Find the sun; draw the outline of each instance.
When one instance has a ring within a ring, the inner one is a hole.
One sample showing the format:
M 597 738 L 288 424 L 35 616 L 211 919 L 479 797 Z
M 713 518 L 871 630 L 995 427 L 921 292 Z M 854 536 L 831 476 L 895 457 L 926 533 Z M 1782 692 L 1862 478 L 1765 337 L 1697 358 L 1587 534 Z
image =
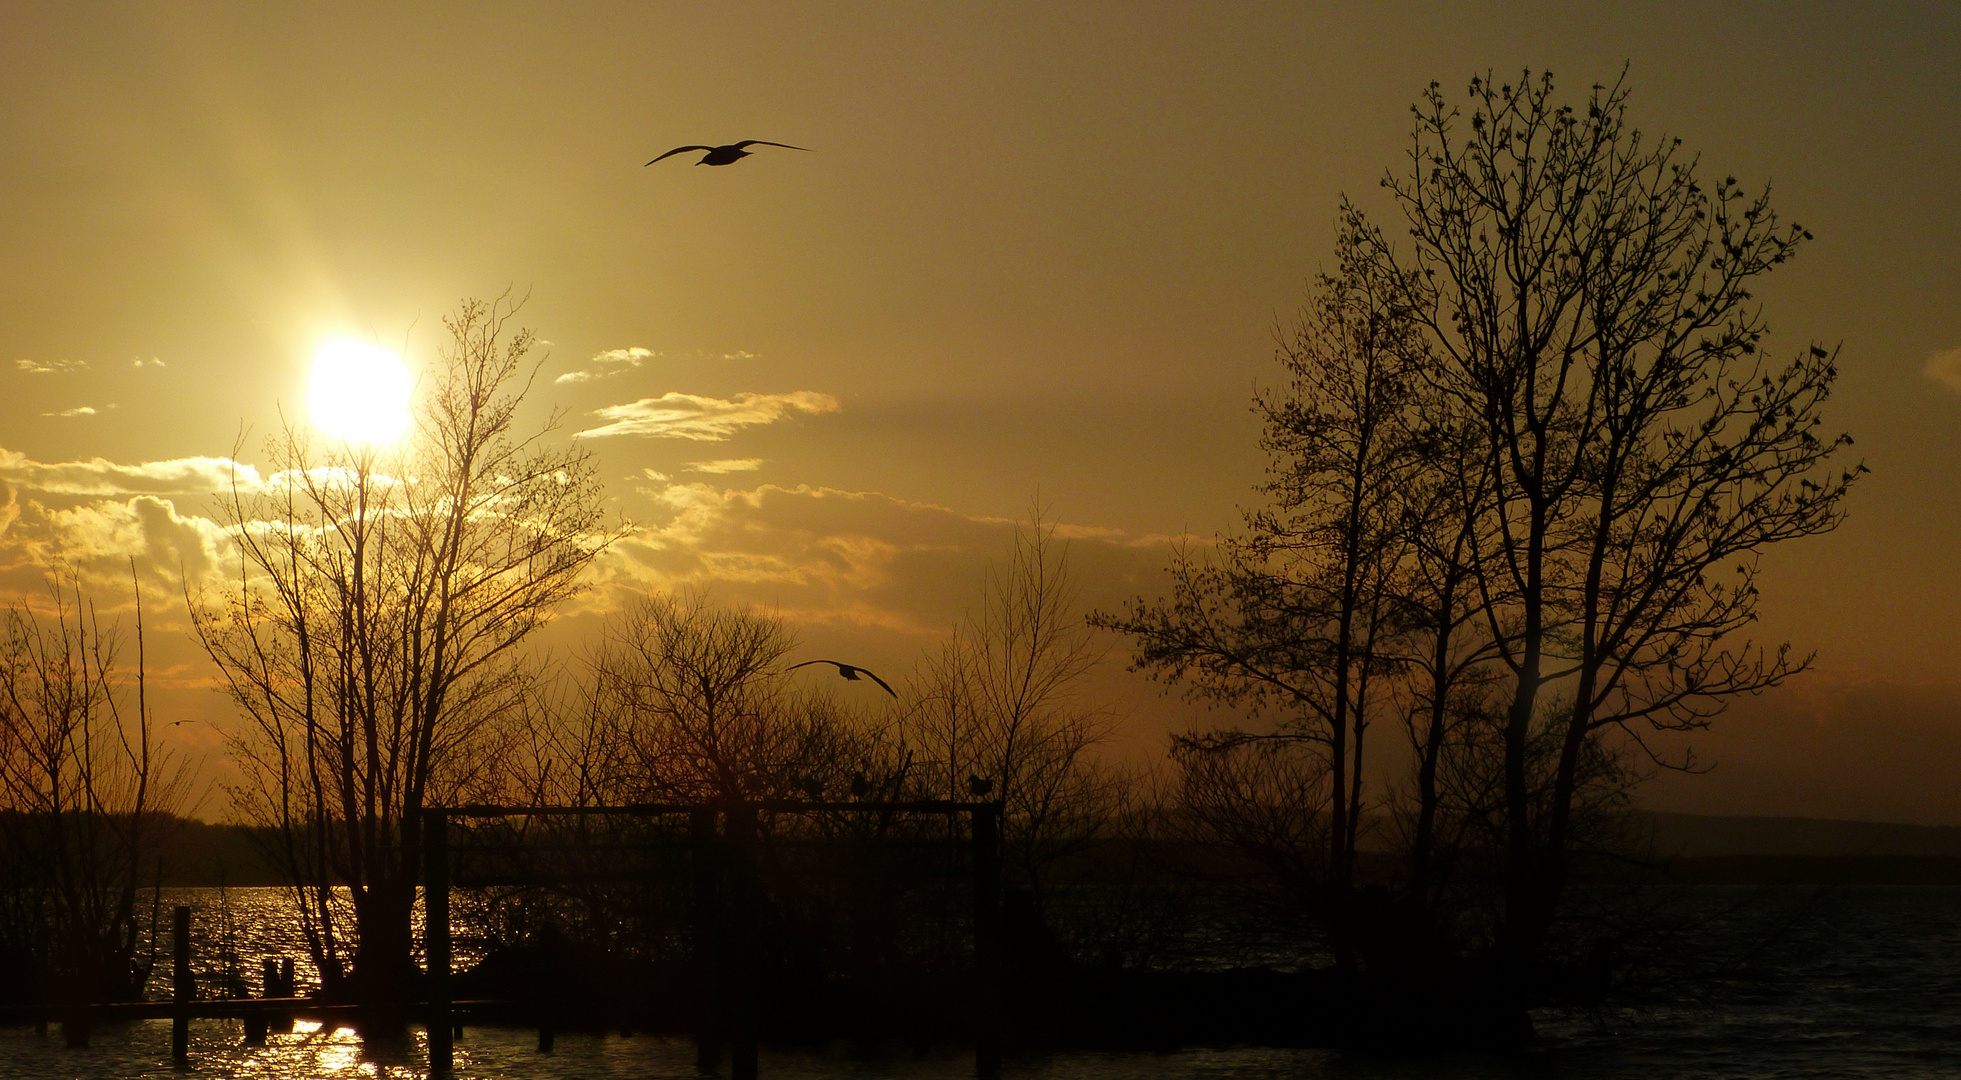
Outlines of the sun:
M 309 390 L 310 411 L 315 426 L 330 436 L 356 443 L 383 444 L 395 441 L 406 431 L 411 421 L 409 405 L 413 387 L 409 370 L 398 355 L 383 348 L 351 338 L 336 338 L 323 343 L 316 352 Z

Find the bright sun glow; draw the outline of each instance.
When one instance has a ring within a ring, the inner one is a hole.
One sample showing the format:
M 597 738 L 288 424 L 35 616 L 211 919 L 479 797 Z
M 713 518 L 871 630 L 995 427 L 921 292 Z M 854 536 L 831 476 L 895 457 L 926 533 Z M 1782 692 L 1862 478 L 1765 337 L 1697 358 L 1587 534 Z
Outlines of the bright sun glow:
M 399 356 L 385 349 L 355 339 L 337 338 L 323 343 L 316 354 L 309 392 L 310 409 L 314 424 L 326 434 L 352 442 L 383 444 L 397 439 L 409 428 L 412 382 L 409 371 Z

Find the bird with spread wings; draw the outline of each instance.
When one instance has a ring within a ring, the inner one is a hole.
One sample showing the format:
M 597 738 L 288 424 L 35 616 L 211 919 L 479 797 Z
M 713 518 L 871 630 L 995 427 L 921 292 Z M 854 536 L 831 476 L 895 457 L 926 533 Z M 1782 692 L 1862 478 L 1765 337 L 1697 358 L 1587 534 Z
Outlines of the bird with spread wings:
M 789 666 L 786 671 L 815 664 L 829 664 L 837 668 L 841 676 L 846 680 L 857 681 L 861 675 L 869 678 L 896 699 L 896 692 L 882 679 L 867 669 L 833 660 L 824 660 L 820 659 L 801 662 Z
M 650 165 L 671 156 L 690 151 L 706 151 L 705 156 L 695 163 L 699 165 L 722 166 L 730 164 L 752 153 L 745 148 L 754 145 L 765 145 L 811 152 L 806 148 L 771 141 L 751 139 L 721 146 L 691 145 L 677 147 L 646 163 Z

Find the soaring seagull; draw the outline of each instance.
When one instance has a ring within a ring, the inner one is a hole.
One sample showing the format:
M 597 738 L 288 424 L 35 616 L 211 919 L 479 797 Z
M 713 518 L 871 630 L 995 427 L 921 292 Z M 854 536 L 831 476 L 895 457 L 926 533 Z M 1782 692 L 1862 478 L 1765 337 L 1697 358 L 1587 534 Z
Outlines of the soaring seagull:
M 790 666 L 786 671 L 814 664 L 829 664 L 835 666 L 845 680 L 857 681 L 861 675 L 868 677 L 893 697 L 897 697 L 896 692 L 883 680 L 867 669 L 833 660 L 820 660 L 804 661 Z
M 754 145 L 766 145 L 811 152 L 806 148 L 762 140 L 751 139 L 720 146 L 690 145 L 675 148 L 646 163 L 650 165 L 673 155 L 690 151 L 706 151 L 706 155 L 695 164 L 700 165 L 721 166 L 730 164 L 752 153 L 745 148 Z

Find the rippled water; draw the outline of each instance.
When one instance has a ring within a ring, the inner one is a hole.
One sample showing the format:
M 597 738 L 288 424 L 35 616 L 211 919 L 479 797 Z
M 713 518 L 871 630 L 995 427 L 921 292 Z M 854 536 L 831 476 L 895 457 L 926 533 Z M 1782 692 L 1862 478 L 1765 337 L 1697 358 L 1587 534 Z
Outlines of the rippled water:
M 1950 1077 L 1961 1075 L 1961 890 L 1852 888 L 1823 892 L 1708 893 L 1712 907 L 1743 903 L 1711 932 L 1723 959 L 1715 975 L 1658 1003 L 1598 1016 L 1541 1015 L 1537 1043 L 1521 1054 L 1405 1058 L 1348 1052 L 1226 1048 L 1155 1054 L 1059 1054 L 1009 1061 L 1005 1075 L 1033 1080 L 1277 1080 L 1287 1078 L 1342 1080 L 1538 1080 L 1706 1077 Z M 192 1023 L 193 1075 L 224 1077 L 422 1077 L 424 1056 L 421 1031 L 364 1040 L 349 1029 L 300 1024 L 294 1034 L 270 1036 L 266 1047 L 245 1048 L 237 1020 Z M 471 1028 L 457 1047 L 457 1078 L 695 1077 L 691 1045 L 681 1039 L 560 1034 L 552 1054 L 539 1054 L 529 1031 Z M 168 1065 L 169 1022 L 143 1021 L 98 1028 L 88 1049 L 67 1050 L 58 1035 L 38 1036 L 28 1028 L 0 1028 L 0 1076 L 56 1080 L 182 1075 Z M 763 1052 L 763 1076 L 805 1080 L 854 1077 L 929 1078 L 971 1076 L 971 1059 L 963 1055 L 882 1055 L 840 1046 L 829 1051 Z M 235 943 L 251 970 L 261 952 L 298 952 L 284 935 L 283 900 L 272 890 L 230 890 Z M 215 889 L 164 898 L 198 902 L 200 926 L 218 930 Z

